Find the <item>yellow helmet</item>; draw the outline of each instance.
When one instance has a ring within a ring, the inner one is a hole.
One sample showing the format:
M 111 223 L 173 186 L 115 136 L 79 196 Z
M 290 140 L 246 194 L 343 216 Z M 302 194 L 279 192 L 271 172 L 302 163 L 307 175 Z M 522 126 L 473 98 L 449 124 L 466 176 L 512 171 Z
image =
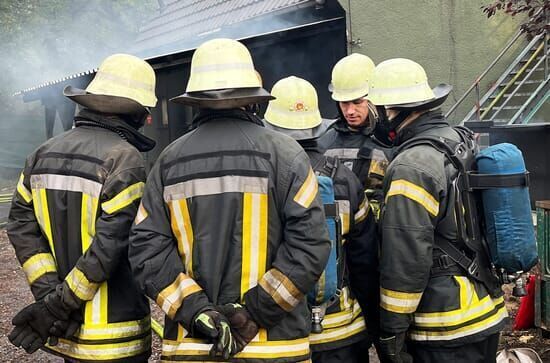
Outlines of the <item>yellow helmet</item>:
M 332 92 L 332 98 L 336 101 L 350 101 L 365 97 L 369 92 L 369 83 L 375 68 L 374 62 L 367 56 L 360 54 L 354 53 L 339 60 L 334 67 L 332 71 L 332 79 L 328 89 Z
M 315 138 L 321 135 L 324 130 L 326 130 L 326 126 L 321 117 L 318 106 L 318 99 L 316 90 L 311 83 L 306 80 L 293 76 L 279 80 L 273 87 L 271 93 L 276 99 L 269 102 L 264 118 L 267 126 L 278 131 L 286 134 L 298 140 Z
M 399 108 L 417 108 L 428 109 L 437 107 L 443 103 L 452 89 L 451 85 L 441 84 L 433 89 L 429 86 L 427 76 L 423 67 L 419 64 L 409 59 L 396 58 L 382 62 L 376 67 L 371 84 L 369 99 L 373 104 Z
M 64 95 L 84 106 L 97 111 L 107 113 L 135 113 L 147 111 L 145 107 L 155 107 L 157 100 L 155 93 L 156 76 L 153 68 L 145 61 L 137 57 L 126 54 L 115 54 L 106 58 L 101 64 L 95 76 L 86 89 L 82 90 L 68 85 L 64 91 Z
M 227 108 L 236 107 L 268 100 L 273 98 L 262 88 L 261 79 L 256 71 L 250 54 L 247 48 L 236 40 L 220 38 L 207 41 L 199 46 L 194 53 L 191 62 L 190 77 L 186 89 L 186 93 L 170 100 L 175 102 L 210 108 Z

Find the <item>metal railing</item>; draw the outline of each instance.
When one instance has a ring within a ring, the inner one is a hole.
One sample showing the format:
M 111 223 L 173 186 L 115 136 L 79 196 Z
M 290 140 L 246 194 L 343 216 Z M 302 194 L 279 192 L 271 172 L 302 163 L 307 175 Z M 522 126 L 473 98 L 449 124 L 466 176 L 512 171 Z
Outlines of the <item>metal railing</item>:
M 508 103 L 518 92 L 518 91 L 534 73 L 543 62 L 544 78 L 541 83 L 545 85 L 536 89 L 537 95 L 530 94 L 528 101 L 523 104 L 510 122 L 519 120 L 517 118 L 526 111 L 527 105 L 539 100 L 540 96 L 539 92 L 542 92 L 542 99 L 547 99 L 546 91 L 549 71 L 548 60 L 548 34 L 540 34 L 536 36 L 524 47 L 520 53 L 501 75 L 485 94 L 481 97 L 480 85 L 482 81 L 495 66 L 510 50 L 522 37 L 523 32 L 519 29 L 495 58 L 483 72 L 478 76 L 467 90 L 447 112 L 445 116 L 450 117 L 466 99 L 475 91 L 475 99 L 474 106 L 463 119 L 462 123 L 469 120 L 483 121 L 496 106 L 496 110 L 488 120 L 495 120 L 495 118 L 502 110 L 513 107 L 505 107 Z M 509 81 L 507 79 L 520 65 L 521 62 L 525 62 Z M 506 93 L 514 84 L 518 84 L 510 94 Z M 490 98 L 494 98 L 487 107 L 482 107 Z M 497 95 L 493 96 L 499 87 L 503 87 Z M 542 103 L 538 102 L 536 108 L 540 107 Z M 536 65 L 530 69 L 529 68 L 534 62 Z M 504 99 L 503 103 L 498 106 L 496 105 Z M 534 16 L 538 15 L 542 9 L 540 9 Z M 537 49 L 531 54 L 528 54 L 535 48 Z M 543 56 L 538 58 L 542 52 Z M 525 78 L 520 78 L 526 74 Z

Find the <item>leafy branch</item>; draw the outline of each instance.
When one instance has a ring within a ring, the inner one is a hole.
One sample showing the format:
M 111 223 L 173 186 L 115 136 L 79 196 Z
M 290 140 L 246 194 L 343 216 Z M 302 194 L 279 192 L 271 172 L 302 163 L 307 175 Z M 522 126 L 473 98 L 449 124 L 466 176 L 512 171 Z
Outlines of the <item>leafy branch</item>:
M 502 11 L 506 14 L 513 16 L 520 14 L 526 14 L 528 18 L 526 21 L 521 24 L 521 30 L 526 33 L 532 36 L 544 33 L 550 30 L 549 18 L 550 12 L 550 0 L 495 0 L 488 5 L 482 6 L 483 12 L 486 13 L 488 18 L 492 17 L 498 12 Z

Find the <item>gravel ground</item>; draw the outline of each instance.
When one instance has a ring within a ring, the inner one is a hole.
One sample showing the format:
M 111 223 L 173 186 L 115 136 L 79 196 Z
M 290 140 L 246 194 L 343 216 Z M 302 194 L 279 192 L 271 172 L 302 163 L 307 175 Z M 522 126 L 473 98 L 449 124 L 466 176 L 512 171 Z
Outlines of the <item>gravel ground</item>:
M 0 295 L 0 362 L 33 362 L 42 363 L 51 362 L 62 363 L 63 360 L 49 354 L 39 351 L 31 355 L 26 354 L 23 350 L 10 344 L 7 337 L 12 328 L 11 319 L 17 312 L 33 300 L 23 272 L 15 257 L 14 251 L 8 241 L 5 230 L 0 230 L 0 286 L 3 286 Z M 530 347 L 539 353 L 544 362 L 550 362 L 550 339 L 545 339 L 540 336 L 535 329 L 525 331 L 513 332 L 508 326 L 501 339 L 501 347 Z M 511 288 L 507 287 L 507 307 L 511 317 L 515 317 L 520 300 L 510 295 Z M 149 362 L 158 362 L 160 358 L 160 339 L 153 333 L 153 354 Z M 162 313 L 155 304 L 152 304 L 152 315 L 157 321 L 162 322 Z M 371 363 L 379 363 L 375 353 L 372 349 L 369 357 Z

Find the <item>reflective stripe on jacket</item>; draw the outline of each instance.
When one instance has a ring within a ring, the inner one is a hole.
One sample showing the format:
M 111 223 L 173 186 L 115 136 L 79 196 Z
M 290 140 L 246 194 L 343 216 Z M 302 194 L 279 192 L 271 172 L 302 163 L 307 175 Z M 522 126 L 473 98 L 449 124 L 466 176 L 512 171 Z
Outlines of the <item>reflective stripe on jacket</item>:
M 329 307 L 322 322 L 323 330 L 320 334 L 310 334 L 311 348 L 315 351 L 324 351 L 336 349 L 350 345 L 366 338 L 367 327 L 370 333 L 377 333 L 379 311 L 378 294 L 379 289 L 378 278 L 378 239 L 374 215 L 370 209 L 368 201 L 364 194 L 362 185 L 356 176 L 347 168 L 340 163 L 336 169 L 333 179 L 334 191 L 342 224 L 342 230 L 344 245 L 344 256 L 343 260 L 346 264 L 342 291 L 338 302 Z M 325 164 L 325 158 L 316 146 L 309 146 L 307 142 L 301 142 L 315 168 L 321 169 Z M 354 283 L 350 291 L 350 282 Z
M 141 206 L 132 229 L 130 260 L 140 287 L 166 312 L 162 360 L 209 360 L 210 343 L 192 335 L 192 321 L 198 313 L 217 304 L 243 302 L 261 328 L 259 334 L 242 351 L 232 358 L 231 362 L 293 362 L 309 359 L 310 316 L 304 295 L 312 288 L 324 269 L 330 248 L 324 213 L 318 196 L 317 181 L 306 154 L 294 140 L 263 127 L 256 118 L 241 110 L 203 113 L 195 122 L 196 128 L 167 147 L 157 161 L 148 178 Z
M 420 342 L 446 346 L 478 341 L 501 330 L 507 315 L 502 297 L 492 299 L 484 286 L 459 273 L 431 277 L 432 258 L 443 253 L 434 246 L 434 238 L 445 238 L 451 241 L 457 241 L 457 232 L 454 215 L 453 199 L 449 195 L 451 179 L 457 172 L 442 153 L 427 145 L 420 145 L 404 150 L 390 163 L 384 183 L 385 201 L 381 222 L 382 239 L 381 248 L 381 288 L 380 292 L 381 314 L 381 329 L 386 332 L 396 333 L 408 330 L 410 339 Z M 437 110 L 423 115 L 398 134 L 397 144 L 412 138 L 427 135 L 447 137 L 458 141 L 459 137 Z
M 143 191 L 145 176 L 143 159 L 139 151 L 114 132 L 98 127 L 81 126 L 75 128 L 47 141 L 28 157 L 13 199 L 8 228 L 8 234 L 36 299 L 40 299 L 55 289 L 58 284 L 63 283 L 64 300 L 81 311 L 84 322 L 76 336 L 70 339 L 60 339 L 58 345 L 45 347 L 56 355 L 81 361 L 101 361 L 146 359 L 150 354 L 151 335 L 148 301 L 139 291 L 133 279 L 127 258 L 128 236 Z
M 382 180 L 389 162 L 391 149 L 384 146 L 372 135 L 367 133 L 363 130 L 351 130 L 347 125 L 345 119 L 341 118 L 332 124 L 328 131 L 320 138 L 319 142 L 326 156 L 338 157 L 341 162 L 354 172 L 361 182 L 365 190 L 371 190 L 376 191 L 381 189 L 382 185 Z

